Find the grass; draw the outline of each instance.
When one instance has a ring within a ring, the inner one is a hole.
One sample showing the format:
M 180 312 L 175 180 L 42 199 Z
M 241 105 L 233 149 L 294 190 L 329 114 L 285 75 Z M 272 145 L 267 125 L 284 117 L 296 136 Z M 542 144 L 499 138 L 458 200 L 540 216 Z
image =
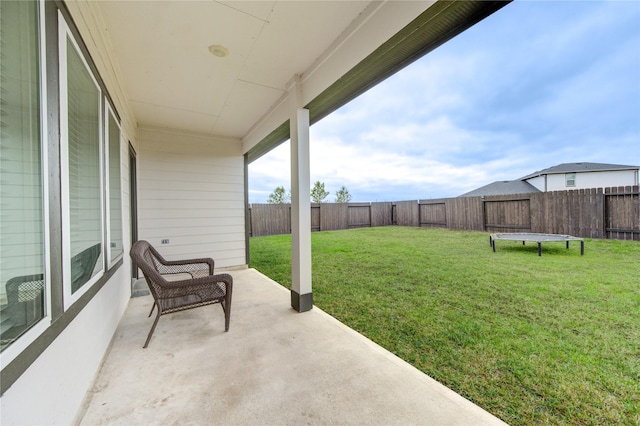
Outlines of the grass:
M 580 256 L 579 243 L 573 243 L 567 251 L 563 243 L 543 243 L 542 257 L 537 257 L 537 244 L 498 241 L 495 254 L 491 251 L 487 233 L 418 228 L 382 227 L 312 233 L 314 304 L 452 389 L 508 423 L 516 425 L 541 424 L 640 424 L 640 242 L 586 239 L 584 256 Z M 291 279 L 291 235 L 251 238 L 251 265 L 290 289 Z

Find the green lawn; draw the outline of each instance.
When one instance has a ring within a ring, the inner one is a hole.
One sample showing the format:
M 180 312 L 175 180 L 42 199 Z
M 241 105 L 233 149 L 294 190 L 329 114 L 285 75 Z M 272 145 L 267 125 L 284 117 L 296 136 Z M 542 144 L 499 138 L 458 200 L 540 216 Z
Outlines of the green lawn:
M 452 389 L 510 424 L 640 424 L 640 242 L 586 239 L 584 256 L 580 256 L 579 243 L 574 243 L 567 251 L 563 243 L 544 243 L 542 257 L 537 257 L 537 244 L 498 241 L 496 254 L 491 251 L 487 233 L 404 227 L 381 227 L 312 234 L 314 303 L 319 307 Z M 290 289 L 291 278 L 291 235 L 251 238 L 251 265 Z

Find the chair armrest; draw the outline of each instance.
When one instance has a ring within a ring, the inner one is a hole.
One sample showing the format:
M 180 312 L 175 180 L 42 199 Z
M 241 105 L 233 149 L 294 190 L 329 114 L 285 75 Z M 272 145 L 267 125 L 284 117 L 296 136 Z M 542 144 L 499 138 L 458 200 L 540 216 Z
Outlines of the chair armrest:
M 209 269 L 209 275 L 214 275 L 214 260 L 210 258 L 198 258 L 196 259 L 188 259 L 171 261 L 165 260 L 162 263 L 163 266 L 186 266 L 207 265 Z M 173 273 L 190 273 L 187 267 L 185 270 L 181 270 L 177 272 L 170 272 Z
M 199 278 L 174 281 L 169 281 L 163 280 L 158 283 L 161 288 L 170 293 L 170 297 L 180 297 L 180 296 L 192 294 L 200 289 L 208 289 L 212 284 L 225 283 L 225 291 L 230 291 L 233 284 L 233 279 L 231 275 L 227 274 L 218 274 Z

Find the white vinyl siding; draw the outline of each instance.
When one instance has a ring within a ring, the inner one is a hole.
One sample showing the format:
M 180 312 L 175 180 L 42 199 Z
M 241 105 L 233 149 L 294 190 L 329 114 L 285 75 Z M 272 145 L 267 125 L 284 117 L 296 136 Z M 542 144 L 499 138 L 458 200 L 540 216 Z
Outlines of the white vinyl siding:
M 240 142 L 233 140 L 220 140 L 210 137 L 143 129 L 139 132 L 140 148 L 138 170 L 138 190 L 139 238 L 147 240 L 169 259 L 191 257 L 212 257 L 216 262 L 216 268 L 245 265 L 244 182 L 244 164 Z M 161 244 L 162 239 L 169 239 L 169 244 Z
M 629 170 L 595 171 L 591 172 L 576 172 L 575 186 L 571 187 L 566 187 L 566 178 L 565 174 L 553 174 L 547 175 L 547 191 L 556 191 L 591 188 L 602 188 L 624 186 L 631 186 L 636 184 L 636 170 L 631 169 Z
M 548 176 L 544 175 L 543 176 L 539 176 L 534 178 L 528 179 L 527 182 L 541 191 L 544 192 L 548 189 L 546 188 L 547 184 L 547 177 Z

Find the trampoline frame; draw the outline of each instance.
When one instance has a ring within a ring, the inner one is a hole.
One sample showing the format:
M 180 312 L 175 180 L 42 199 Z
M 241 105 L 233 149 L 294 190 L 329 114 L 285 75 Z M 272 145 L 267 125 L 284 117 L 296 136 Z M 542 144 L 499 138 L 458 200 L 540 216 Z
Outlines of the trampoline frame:
M 497 233 L 489 235 L 489 241 L 494 253 L 496 251 L 495 246 L 495 240 L 522 241 L 524 246 L 527 241 L 532 242 L 536 242 L 538 247 L 538 257 L 542 254 L 541 248 L 542 242 L 566 242 L 566 247 L 568 250 L 570 241 L 580 241 L 580 252 L 581 256 L 584 255 L 584 239 L 568 235 L 536 233 Z

